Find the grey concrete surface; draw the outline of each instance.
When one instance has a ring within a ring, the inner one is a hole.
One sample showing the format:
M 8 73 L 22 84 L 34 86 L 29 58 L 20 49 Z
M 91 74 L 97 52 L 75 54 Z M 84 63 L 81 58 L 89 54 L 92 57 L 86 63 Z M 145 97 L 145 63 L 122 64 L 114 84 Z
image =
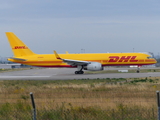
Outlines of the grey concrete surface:
M 142 73 L 114 73 L 96 74 L 86 74 L 88 73 L 82 74 L 76 74 L 75 76 L 74 71 L 78 70 L 75 68 L 43 68 L 41 69 L 33 69 L 17 71 L 7 72 L 0 73 L 0 80 L 64 80 L 81 79 L 89 79 L 106 78 L 130 78 L 147 77 L 158 77 L 160 76 L 160 72 L 156 72 Z M 109 68 L 112 69 L 119 70 L 119 68 L 113 68 Z M 128 68 L 120 68 L 121 69 L 127 69 Z M 107 67 L 106 69 L 108 69 Z M 135 67 L 134 69 L 136 69 Z M 155 69 L 154 67 L 153 69 Z

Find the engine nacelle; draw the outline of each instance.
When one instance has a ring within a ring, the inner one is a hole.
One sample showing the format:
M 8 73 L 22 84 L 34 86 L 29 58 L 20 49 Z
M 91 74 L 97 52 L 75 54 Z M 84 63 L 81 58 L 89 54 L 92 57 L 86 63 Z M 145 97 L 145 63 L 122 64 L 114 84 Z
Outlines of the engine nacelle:
M 91 63 L 87 65 L 84 69 L 87 70 L 94 71 L 98 71 L 103 70 L 102 64 L 97 62 L 91 62 Z

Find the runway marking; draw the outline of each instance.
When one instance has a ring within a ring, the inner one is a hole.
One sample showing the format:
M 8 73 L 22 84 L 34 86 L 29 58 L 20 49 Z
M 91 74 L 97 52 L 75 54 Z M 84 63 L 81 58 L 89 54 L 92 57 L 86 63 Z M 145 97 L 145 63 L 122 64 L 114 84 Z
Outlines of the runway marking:
M 160 73 L 153 72 L 149 72 L 146 74 L 158 74 Z
M 0 76 L 0 78 L 29 78 L 36 77 L 34 78 L 39 77 L 51 77 L 49 76 Z

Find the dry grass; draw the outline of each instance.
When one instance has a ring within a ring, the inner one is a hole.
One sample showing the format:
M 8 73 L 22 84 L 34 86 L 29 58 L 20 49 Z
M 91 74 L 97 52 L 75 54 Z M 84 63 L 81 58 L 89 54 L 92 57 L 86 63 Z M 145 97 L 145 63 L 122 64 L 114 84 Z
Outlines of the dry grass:
M 51 82 L 45 81 L 45 84 L 38 85 L 39 81 L 34 81 L 38 84 L 32 84 L 32 81 L 19 81 L 16 83 L 17 81 L 11 81 L 7 83 L 5 82 L 7 81 L 1 81 L 0 84 L 0 99 L 1 99 L 0 103 L 4 103 L 8 102 L 10 103 L 14 103 L 18 100 L 23 100 L 27 102 L 30 102 L 30 98 L 29 93 L 32 92 L 34 93 L 36 104 L 37 102 L 37 107 L 42 108 L 46 105 L 49 109 L 54 107 L 55 105 L 60 104 L 63 102 L 72 104 L 74 106 L 85 106 L 83 107 L 92 106 L 98 106 L 103 109 L 114 108 L 116 108 L 117 104 L 121 104 L 122 103 L 126 105 L 136 105 L 140 106 L 151 107 L 156 105 L 156 90 L 160 89 L 159 80 L 159 78 L 150 78 L 145 82 L 138 82 L 134 83 L 128 82 L 117 83 L 113 82 L 107 82 L 107 80 L 102 82 L 94 83 L 86 83 L 85 85 L 85 80 L 80 84 L 70 81 L 70 83 L 60 83 L 58 81 L 53 83 Z M 136 79 L 136 81 L 141 81 L 141 79 Z M 149 82 L 150 79 L 153 81 Z M 145 80 L 146 78 L 142 79 Z
M 115 120 L 149 120 L 147 119 L 153 120 L 157 118 L 157 112 L 156 114 L 157 106 L 156 91 L 160 89 L 160 77 L 150 77 L 146 78 L 131 78 L 125 79 L 121 78 L 117 79 L 111 79 L 107 78 L 105 79 L 100 79 L 88 80 L 90 79 L 82 80 L 55 81 L 41 80 L 32 81 L 30 80 L 23 81 L 18 80 L 12 81 L 0 81 L 0 118 L 10 120 L 22 119 L 31 120 L 31 107 L 30 92 L 33 92 L 37 109 L 38 119 L 41 120 L 47 119 L 48 120 L 56 119 L 73 120 L 96 120 L 100 118 L 102 119 Z M 147 72 L 156 72 L 150 70 Z
M 84 80 L 55 81 L 47 81 L 43 80 L 39 81 L 0 81 L 0 117 L 4 119 L 19 119 L 24 119 L 24 115 L 27 115 L 26 120 L 28 120 L 28 115 L 31 110 L 31 102 L 29 93 L 33 91 L 37 110 L 38 108 L 39 119 L 52 119 L 53 115 L 55 119 L 55 115 L 50 111 L 54 111 L 54 113 L 59 115 L 57 119 L 75 119 L 79 120 L 82 119 L 86 120 L 90 119 L 95 120 L 103 116 L 107 117 L 107 118 L 120 119 L 120 118 L 124 120 L 126 114 L 126 120 L 130 120 L 130 115 L 132 119 L 137 119 L 133 117 L 135 113 L 139 117 L 138 119 L 142 119 L 147 120 L 149 117 L 155 119 L 156 99 L 156 91 L 160 89 L 160 78 L 158 77 L 149 78 L 123 79 L 112 79 Z M 13 111 L 17 111 L 16 115 L 18 114 L 17 118 L 15 117 L 15 113 Z M 10 113 L 6 113 L 3 111 L 11 111 Z M 107 115 L 105 111 L 109 111 Z M 148 110 L 151 111 L 148 115 Z M 120 115 L 115 117 L 116 114 Z M 135 111 L 140 111 L 136 113 L 135 112 Z M 143 108 L 143 113 L 141 112 Z

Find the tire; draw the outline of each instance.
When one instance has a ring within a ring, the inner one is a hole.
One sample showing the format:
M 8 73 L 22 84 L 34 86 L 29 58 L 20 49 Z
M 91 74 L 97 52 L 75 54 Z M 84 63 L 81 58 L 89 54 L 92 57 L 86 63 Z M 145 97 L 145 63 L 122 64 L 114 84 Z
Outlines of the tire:
M 81 71 L 75 71 L 75 74 L 83 74 L 85 72 Z
M 75 74 L 78 74 L 80 72 L 76 71 L 75 70 Z
M 80 74 L 83 74 L 85 72 L 81 71 L 80 70 Z

